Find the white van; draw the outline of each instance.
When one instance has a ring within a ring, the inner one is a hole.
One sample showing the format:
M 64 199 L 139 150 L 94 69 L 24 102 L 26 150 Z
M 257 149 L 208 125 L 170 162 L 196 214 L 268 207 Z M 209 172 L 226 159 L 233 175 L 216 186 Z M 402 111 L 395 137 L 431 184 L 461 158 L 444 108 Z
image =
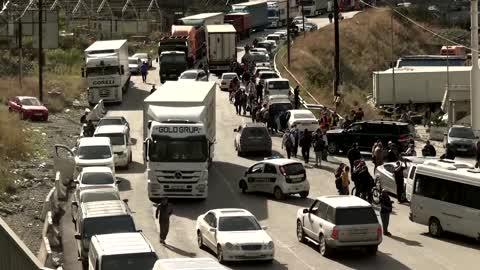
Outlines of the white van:
M 270 95 L 284 95 L 291 96 L 289 80 L 281 78 L 272 78 L 270 79 L 266 79 L 264 82 L 264 96 L 265 98 Z
M 138 232 L 132 232 L 128 233 L 120 233 L 96 235 L 91 238 L 88 260 L 88 270 L 109 270 L 130 269 L 135 270 L 152 269 L 158 258 L 153 247 L 142 233 Z
M 85 137 L 78 140 L 77 146 L 72 149 L 64 145 L 55 145 L 54 159 L 55 169 L 56 171 L 60 171 L 64 178 L 73 179 L 77 178 L 77 177 L 84 167 L 101 166 L 109 166 L 115 175 L 114 156 L 113 151 L 111 146 L 110 139 L 105 137 Z
M 454 165 L 450 166 L 434 166 L 422 164 L 417 166 L 413 183 L 413 192 L 410 207 L 410 220 L 419 224 L 428 225 L 430 234 L 436 237 L 440 236 L 443 231 L 447 231 L 475 238 L 480 240 L 480 170 L 468 168 L 458 168 Z
M 98 126 L 94 133 L 94 137 L 106 137 L 110 139 L 114 154 L 114 160 L 115 166 L 127 168 L 132 161 L 132 156 L 131 141 L 128 127 L 124 125 L 105 125 L 103 126 Z
M 211 258 L 175 258 L 173 259 L 159 259 L 155 264 L 152 270 L 226 270 L 230 269 L 222 265 L 217 261 Z

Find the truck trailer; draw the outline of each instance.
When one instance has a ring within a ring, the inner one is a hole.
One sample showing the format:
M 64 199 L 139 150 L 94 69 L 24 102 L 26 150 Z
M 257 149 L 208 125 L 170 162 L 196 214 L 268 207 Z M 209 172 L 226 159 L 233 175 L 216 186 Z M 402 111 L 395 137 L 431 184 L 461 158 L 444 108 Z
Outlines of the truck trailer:
M 152 202 L 157 202 L 162 198 L 206 198 L 208 194 L 208 170 L 214 156 L 214 152 L 216 116 L 215 95 L 216 86 L 214 82 L 202 82 L 201 81 L 168 81 L 144 100 L 143 116 L 144 126 L 144 157 L 147 168 L 146 172 L 148 196 Z
M 207 25 L 222 24 L 224 23 L 224 14 L 220 12 L 216 12 L 218 13 L 202 13 L 190 16 L 184 17 L 180 19 L 179 20 L 178 24 L 183 25 L 188 25 L 198 27 Z
M 232 5 L 232 12 L 235 13 L 241 12 L 244 13 L 250 13 L 252 21 L 251 26 L 253 30 L 258 31 L 263 31 L 268 25 L 268 6 L 266 0 L 256 0 L 254 1 L 245 2 Z
M 236 31 L 232 24 L 225 24 L 221 25 L 206 25 L 207 45 L 207 59 L 209 70 L 214 73 L 220 73 L 223 71 L 229 71 L 232 62 L 237 60 L 236 37 Z
M 88 100 L 89 104 L 93 105 L 102 100 L 106 103 L 116 102 L 120 104 L 123 100 L 123 95 L 128 90 L 131 75 L 129 70 L 128 49 L 127 40 L 110 40 L 106 41 L 96 41 L 85 50 L 85 65 L 82 69 L 82 75 L 86 80 L 87 84 Z
M 442 103 L 448 80 L 450 85 L 470 85 L 470 73 L 471 67 L 467 66 L 453 66 L 448 68 L 446 67 L 411 67 L 397 68 L 393 71 L 389 69 L 385 71 L 379 71 L 373 72 L 373 93 L 372 97 L 375 105 L 407 104 L 411 102 L 416 103 Z
M 302 13 L 302 4 L 303 6 L 303 11 L 305 16 L 308 17 L 314 17 L 323 14 L 327 12 L 329 8 L 329 1 L 327 0 L 300 0 L 298 9 L 300 14 Z
M 237 41 L 241 39 L 247 38 L 250 36 L 251 24 L 251 17 L 249 13 L 229 13 L 224 16 L 224 22 L 227 24 L 232 24 L 234 27 L 237 33 Z
M 268 8 L 268 16 L 269 28 L 277 28 L 282 27 L 287 24 L 287 1 L 289 0 L 271 0 L 267 2 Z

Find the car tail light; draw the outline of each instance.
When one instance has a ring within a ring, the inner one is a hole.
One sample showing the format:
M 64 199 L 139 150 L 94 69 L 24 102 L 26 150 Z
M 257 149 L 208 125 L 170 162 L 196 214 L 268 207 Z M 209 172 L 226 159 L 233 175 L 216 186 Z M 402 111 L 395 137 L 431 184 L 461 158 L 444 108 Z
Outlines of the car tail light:
M 336 240 L 338 239 L 339 231 L 336 227 L 334 227 L 332 233 L 332 239 Z
M 280 170 L 281 174 L 284 176 L 286 176 L 287 175 L 284 167 L 282 166 L 281 165 Z
M 400 135 L 398 141 L 407 141 L 409 139 L 409 135 Z
M 377 232 L 377 236 L 380 237 L 382 236 L 383 231 L 381 225 L 379 228 L 378 226 Z

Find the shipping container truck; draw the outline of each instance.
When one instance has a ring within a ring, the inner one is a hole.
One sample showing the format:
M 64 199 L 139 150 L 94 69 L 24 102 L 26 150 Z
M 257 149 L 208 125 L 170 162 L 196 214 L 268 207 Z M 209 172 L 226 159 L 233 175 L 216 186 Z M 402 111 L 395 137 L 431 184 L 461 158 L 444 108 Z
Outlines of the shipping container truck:
M 188 63 L 191 69 L 197 62 L 202 60 L 205 53 L 205 31 L 204 27 L 197 27 L 185 25 L 172 25 L 171 32 L 171 36 L 162 38 L 159 43 L 158 53 L 159 55 L 164 51 L 182 51 L 186 53 Z
M 179 20 L 178 24 L 183 25 L 188 25 L 198 27 L 207 25 L 222 24 L 224 23 L 224 13 L 217 12 L 219 13 L 203 13 L 190 16 L 184 17 L 180 19 Z
M 144 141 L 144 157 L 147 168 L 146 173 L 148 197 L 153 202 L 157 202 L 162 198 L 206 198 L 208 194 L 208 180 L 209 170 L 214 154 L 216 115 L 215 94 L 216 86 L 214 82 L 204 82 L 183 80 L 181 81 L 169 81 L 159 87 L 159 89 L 147 97 L 144 101 L 143 109 Z
M 235 13 L 239 12 L 246 13 L 250 13 L 252 22 L 251 25 L 252 29 L 256 31 L 263 31 L 268 25 L 268 6 L 266 0 L 255 0 L 257 1 L 252 1 L 240 3 L 232 5 L 232 12 Z
M 250 36 L 251 24 L 251 17 L 249 13 L 229 13 L 224 16 L 224 22 L 227 24 L 232 24 L 237 32 L 237 40 L 248 38 Z
M 373 93 L 372 97 L 375 105 L 407 104 L 411 102 L 416 103 L 442 103 L 448 80 L 450 85 L 470 85 L 470 73 L 471 67 L 465 66 L 466 67 L 453 66 L 448 68 L 448 73 L 446 67 L 407 67 L 395 69 L 393 73 L 391 68 L 385 71 L 379 71 L 373 72 Z
M 312 17 L 320 15 L 326 13 L 328 10 L 329 5 L 328 0 L 300 0 L 298 9 L 300 14 L 301 14 L 302 10 L 302 5 L 303 3 L 304 15 L 307 17 Z
M 224 71 L 229 71 L 232 62 L 237 60 L 236 37 L 236 31 L 232 24 L 223 24 L 221 25 L 206 25 L 207 45 L 207 61 L 209 69 L 212 73 L 216 73 L 220 74 Z
M 130 81 L 130 75 L 128 55 L 128 49 L 127 40 L 108 40 L 106 41 L 96 41 L 85 50 L 85 64 L 82 70 L 82 75 L 86 80 L 87 84 L 88 100 L 89 104 L 93 105 L 102 100 L 106 103 L 116 102 L 120 104 L 123 100 L 123 95 L 128 90 Z
M 160 82 L 163 83 L 168 80 L 177 80 L 181 73 L 188 69 L 189 64 L 187 60 L 187 54 L 183 51 L 163 51 L 159 56 L 159 72 Z
M 271 0 L 267 2 L 268 8 L 268 14 L 269 28 L 276 28 L 283 27 L 287 22 L 287 0 Z

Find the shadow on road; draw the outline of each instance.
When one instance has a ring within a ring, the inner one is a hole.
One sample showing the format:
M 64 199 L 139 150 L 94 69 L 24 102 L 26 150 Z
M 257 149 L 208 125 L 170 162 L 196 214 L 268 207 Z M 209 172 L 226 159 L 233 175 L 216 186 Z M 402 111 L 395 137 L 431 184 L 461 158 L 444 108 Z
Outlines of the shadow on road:
M 286 270 L 288 269 L 287 265 L 281 263 L 275 260 L 271 261 L 273 262 L 252 261 L 236 262 L 229 262 L 225 265 L 232 269 L 236 270 L 251 269 L 269 269 L 282 270 Z
M 187 257 L 191 258 L 196 257 L 197 254 L 193 252 L 188 252 L 174 246 L 166 243 L 164 246 L 164 247 L 177 254 L 181 256 Z
M 400 262 L 390 256 L 391 254 L 386 253 L 378 251 L 374 259 L 363 252 L 359 252 L 359 250 L 344 250 L 334 255 L 332 259 L 339 263 L 344 265 L 350 268 L 359 270 L 376 269 L 386 269 L 386 265 L 389 270 L 403 270 L 412 269 Z
M 396 241 L 398 241 L 405 244 L 405 245 L 410 246 L 422 247 L 423 246 L 420 242 L 412 240 L 410 240 L 403 238 L 399 236 L 393 235 L 392 235 L 388 237 Z
M 130 181 L 126 179 L 121 177 L 117 177 L 118 180 L 122 180 L 121 181 L 118 185 L 118 190 L 121 191 L 127 191 L 131 190 L 131 185 Z
M 478 250 L 480 250 L 480 242 L 476 239 L 461 235 L 449 232 L 444 232 L 441 237 L 442 238 L 435 238 L 437 240 L 447 242 L 452 244 L 459 245 L 464 247 L 473 249 Z M 433 238 L 429 233 L 425 232 L 426 233 L 422 233 L 422 235 L 428 237 Z
M 144 173 L 146 169 L 145 164 L 134 161 L 132 161 L 129 166 L 128 170 L 120 169 L 119 168 L 118 173 L 125 174 L 137 174 Z

